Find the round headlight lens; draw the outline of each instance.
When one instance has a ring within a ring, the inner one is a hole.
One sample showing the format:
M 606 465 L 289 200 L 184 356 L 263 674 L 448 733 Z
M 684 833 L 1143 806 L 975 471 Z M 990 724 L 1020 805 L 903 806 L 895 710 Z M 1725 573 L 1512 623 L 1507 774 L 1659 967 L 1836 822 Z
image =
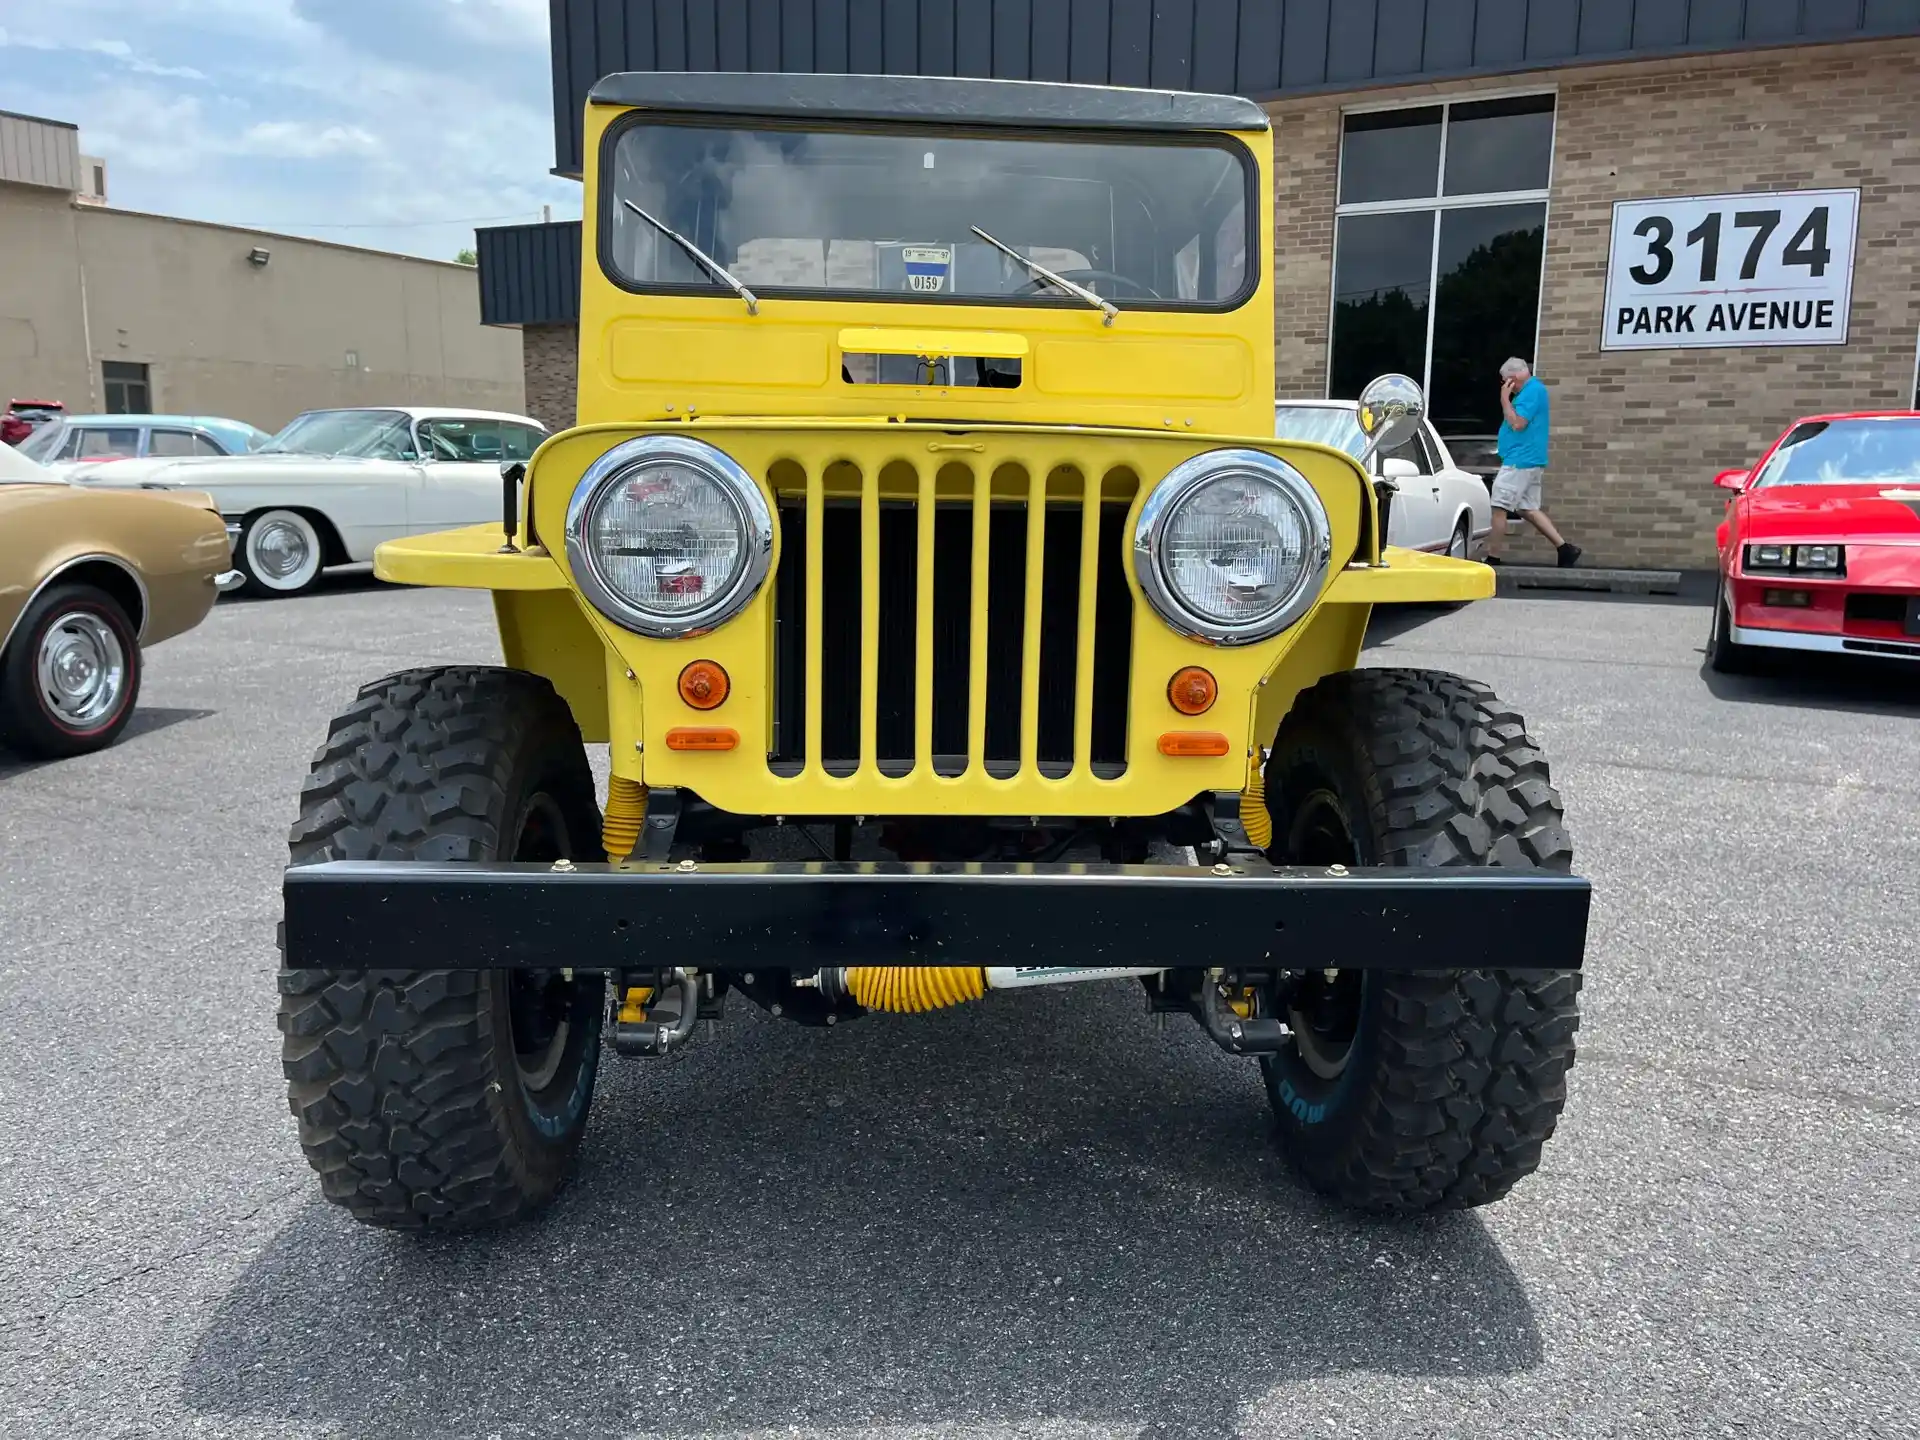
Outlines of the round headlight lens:
M 764 580 L 770 559 L 772 524 L 763 494 L 742 468 L 714 446 L 677 436 L 649 436 L 619 445 L 591 465 L 576 488 L 567 523 L 568 557 L 577 582 L 599 609 L 625 627 L 650 636 L 677 637 L 709 630 L 740 612 Z
M 1220 644 L 1248 644 L 1279 633 L 1308 609 L 1326 573 L 1331 547 L 1329 520 L 1316 491 L 1292 466 L 1262 451 L 1223 451 L 1197 456 L 1175 468 L 1147 498 L 1136 533 L 1136 569 L 1146 593 L 1166 620 L 1181 632 Z

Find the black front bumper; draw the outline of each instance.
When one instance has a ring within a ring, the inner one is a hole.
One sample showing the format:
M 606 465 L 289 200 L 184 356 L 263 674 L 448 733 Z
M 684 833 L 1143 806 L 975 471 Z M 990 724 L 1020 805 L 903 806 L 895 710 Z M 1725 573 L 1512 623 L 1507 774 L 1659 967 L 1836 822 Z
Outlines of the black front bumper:
M 284 964 L 293 969 L 569 967 L 593 970 L 656 967 L 813 970 L 829 966 L 1128 964 L 1207 967 L 1360 968 L 1407 971 L 1504 968 L 1575 970 L 1582 964 L 1591 888 L 1579 877 L 1518 870 L 1285 868 L 1240 860 L 1227 866 L 803 863 L 640 866 L 374 862 L 333 862 L 289 868 L 285 874 Z

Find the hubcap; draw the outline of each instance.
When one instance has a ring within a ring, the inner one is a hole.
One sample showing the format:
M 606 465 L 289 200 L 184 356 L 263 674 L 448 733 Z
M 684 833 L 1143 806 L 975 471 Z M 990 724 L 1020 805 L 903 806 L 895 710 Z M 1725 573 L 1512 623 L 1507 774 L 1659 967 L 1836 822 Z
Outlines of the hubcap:
M 127 682 L 127 656 L 117 633 L 100 615 L 86 611 L 71 611 L 60 616 L 45 630 L 37 659 L 36 676 L 40 694 L 57 721 L 70 728 L 84 730 L 97 728 L 116 713 Z
M 508 981 L 509 1017 L 517 1066 L 523 1086 L 530 1092 L 540 1092 L 553 1082 L 567 1054 L 576 984 L 555 970 L 515 970 Z M 555 801 L 541 793 L 531 799 L 511 858 L 523 861 L 548 862 L 568 856 L 571 851 L 565 821 Z
M 274 519 L 256 529 L 249 548 L 257 572 L 272 580 L 286 580 L 302 572 L 308 564 L 312 551 L 306 532 L 302 527 L 288 520 Z
M 1450 557 L 1463 559 L 1467 558 L 1469 546 L 1468 537 L 1463 527 L 1455 530 L 1449 549 Z

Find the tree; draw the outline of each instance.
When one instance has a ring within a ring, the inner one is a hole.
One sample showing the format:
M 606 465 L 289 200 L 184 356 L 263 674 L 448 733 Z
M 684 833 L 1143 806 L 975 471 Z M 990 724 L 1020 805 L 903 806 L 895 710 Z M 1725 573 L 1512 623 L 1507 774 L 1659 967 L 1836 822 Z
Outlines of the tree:
M 463 248 L 455 255 L 455 263 L 470 266 L 477 266 L 477 252 L 471 248 Z

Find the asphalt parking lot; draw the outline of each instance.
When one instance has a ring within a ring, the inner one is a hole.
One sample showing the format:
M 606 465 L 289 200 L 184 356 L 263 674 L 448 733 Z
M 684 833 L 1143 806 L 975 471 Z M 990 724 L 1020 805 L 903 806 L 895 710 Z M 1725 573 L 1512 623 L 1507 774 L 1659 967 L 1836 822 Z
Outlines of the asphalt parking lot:
M 499 1237 L 419 1241 L 363 1230 L 319 1200 L 283 1104 L 274 1021 L 273 934 L 286 828 L 309 754 L 358 683 L 409 664 L 497 658 L 486 597 L 341 580 L 296 602 L 222 603 L 204 627 L 153 652 L 140 712 L 123 744 L 100 756 L 37 767 L 0 763 L 0 1435 L 458 1436 L 813 1433 L 875 1440 L 927 1436 L 1914 1435 L 1920 1375 L 1920 684 L 1910 675 L 1854 668 L 1726 682 L 1700 673 L 1706 610 L 1690 604 L 1530 598 L 1386 618 L 1368 658 L 1472 673 L 1520 704 L 1555 764 L 1582 869 L 1597 887 L 1581 1048 L 1567 1114 L 1540 1173 L 1492 1209 L 1410 1225 L 1356 1221 L 1304 1193 L 1272 1146 L 1258 1075 L 1181 1023 L 1157 1032 L 1126 984 L 1040 992 L 937 1015 L 806 1032 L 737 1008 L 728 1024 L 667 1065 L 608 1060 L 576 1183 L 543 1221 Z

